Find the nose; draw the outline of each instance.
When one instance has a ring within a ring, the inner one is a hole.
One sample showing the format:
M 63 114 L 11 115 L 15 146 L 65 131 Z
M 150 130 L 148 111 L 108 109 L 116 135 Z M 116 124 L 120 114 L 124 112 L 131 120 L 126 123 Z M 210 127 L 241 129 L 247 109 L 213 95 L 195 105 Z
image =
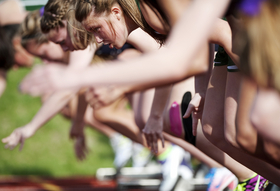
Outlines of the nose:
M 103 40 L 100 36 L 96 35 L 95 36 L 96 42 L 99 43 L 103 42 Z

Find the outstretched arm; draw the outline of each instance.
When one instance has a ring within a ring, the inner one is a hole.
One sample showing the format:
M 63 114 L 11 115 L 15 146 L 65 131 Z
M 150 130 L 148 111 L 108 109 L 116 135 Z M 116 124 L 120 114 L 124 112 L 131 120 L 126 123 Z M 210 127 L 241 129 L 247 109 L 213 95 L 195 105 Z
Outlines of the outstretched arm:
M 7 138 L 2 139 L 2 142 L 6 144 L 5 148 L 9 148 L 12 149 L 19 144 L 21 145 L 19 149 L 22 149 L 25 139 L 26 139 L 34 135 L 37 130 L 41 127 L 49 120 L 66 105 L 66 104 L 72 97 L 76 93 L 71 90 L 63 90 L 65 91 L 57 92 L 49 97 L 43 105 L 30 122 L 24 126 L 18 128 L 13 131 L 10 136 L 6 137 Z
M 86 153 L 87 155 L 88 150 L 86 146 L 84 132 L 85 123 L 84 118 L 87 107 L 87 102 L 85 98 L 85 94 L 82 92 L 80 92 L 78 96 L 78 103 L 76 108 L 73 108 L 76 110 L 74 115 L 75 115 L 73 120 L 72 121 L 72 125 L 70 131 L 70 138 L 74 139 L 74 148 L 76 156 L 78 160 L 82 160 L 86 158 Z
M 208 66 L 209 64 L 208 70 L 206 73 L 198 75 L 195 76 L 195 94 L 188 107 L 183 117 L 186 118 L 190 117 L 192 113 L 192 120 L 193 118 L 192 125 L 192 131 L 194 136 L 196 136 L 197 132 L 197 127 L 198 123 L 202 118 L 205 97 L 208 85 L 212 70 L 214 57 L 214 46 L 213 44 L 209 44 L 209 50 L 206 58 L 208 58 Z M 202 60 L 202 62 L 207 62 L 207 60 Z M 203 55 L 204 54 L 200 55 L 203 56 Z
M 12 149 L 20 143 L 22 149 L 24 140 L 30 137 L 42 126 L 63 108 L 77 92 L 78 89 L 71 90 L 67 90 L 56 92 L 49 97 L 44 103 L 43 105 L 37 113 L 33 118 L 30 123 L 22 127 L 15 129 L 10 136 L 7 137 L 2 140 L 3 143 L 6 143 L 6 148 Z M 83 68 L 89 65 L 92 59 L 95 48 L 88 48 L 84 50 L 71 53 L 70 54 L 69 68 L 78 69 Z
M 148 146 L 152 148 L 150 149 L 155 153 L 159 152 L 158 151 L 158 138 L 162 143 L 162 147 L 164 147 L 164 138 L 162 134 L 163 128 L 163 113 L 167 102 L 169 98 L 172 87 L 172 85 L 167 85 L 169 86 L 165 86 L 156 88 L 152 105 L 151 112 L 144 129 L 142 130 L 146 138 Z
M 208 39 L 210 33 L 217 18 L 223 15 L 229 3 L 229 0 L 219 1 L 221 0 L 197 0 L 192 1 L 172 30 L 167 43 L 167 48 L 152 53 L 146 54 L 139 58 L 117 63 L 113 65 L 107 65 L 101 68 L 95 67 L 94 66 L 85 70 L 74 71 L 72 70 L 65 71 L 64 67 L 58 67 L 48 66 L 44 69 L 38 69 L 24 79 L 22 87 L 26 92 L 33 93 L 38 95 L 46 91 L 50 91 L 67 88 L 95 85 L 106 85 L 115 84 L 119 85 L 130 84 L 135 84 L 141 89 L 146 89 L 152 87 L 168 84 L 180 81 L 186 78 L 207 71 L 207 64 L 192 64 L 191 60 L 194 56 Z M 45 80 L 40 80 L 38 76 L 44 76 Z M 29 85 L 34 86 L 33 90 L 27 88 Z M 51 75 L 50 71 L 55 71 L 56 75 Z M 133 68 L 129 63 L 133 62 Z

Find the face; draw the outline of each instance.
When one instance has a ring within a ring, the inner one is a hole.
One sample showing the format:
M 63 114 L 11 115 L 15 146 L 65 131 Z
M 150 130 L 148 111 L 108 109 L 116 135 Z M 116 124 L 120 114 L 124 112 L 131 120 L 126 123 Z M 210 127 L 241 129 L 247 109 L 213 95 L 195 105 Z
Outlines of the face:
M 82 22 L 82 24 L 87 31 L 94 34 L 97 43 L 100 43 L 109 44 L 110 48 L 114 47 L 118 49 L 122 47 L 125 43 L 127 41 L 128 33 L 124 17 L 122 13 L 122 11 L 119 6 L 114 6 L 116 7 L 112 7 L 111 12 L 108 14 L 105 13 L 100 15 L 95 14 L 93 10 L 88 17 Z
M 67 27 L 67 22 L 63 20 L 65 27 L 59 27 L 58 29 L 54 29 L 50 30 L 50 31 L 47 36 L 49 40 L 56 44 L 60 45 L 64 52 L 65 51 L 74 51 L 75 49 L 71 41 L 70 35 L 68 34 Z
M 26 46 L 26 50 L 31 54 L 35 56 L 39 57 L 45 62 L 66 62 L 67 57 L 66 59 L 67 54 L 64 52 L 63 51 L 60 46 L 51 42 L 40 44 L 40 45 L 35 42 L 35 40 L 32 40 L 28 42 Z
M 21 43 L 21 39 L 19 37 L 15 37 L 13 40 L 13 44 L 15 51 L 14 59 L 15 61 L 14 68 L 23 67 L 28 67 L 32 65 L 34 61 L 34 56 L 29 53 L 22 47 Z

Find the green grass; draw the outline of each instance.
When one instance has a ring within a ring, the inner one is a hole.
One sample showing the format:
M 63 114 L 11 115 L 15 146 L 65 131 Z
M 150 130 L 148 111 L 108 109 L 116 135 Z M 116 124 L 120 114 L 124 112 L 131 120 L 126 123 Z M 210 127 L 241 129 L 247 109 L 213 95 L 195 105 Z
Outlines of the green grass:
M 90 151 L 85 161 L 79 162 L 76 160 L 73 148 L 73 143 L 69 138 L 70 121 L 66 119 L 61 115 L 57 115 L 39 130 L 37 132 L 34 136 L 26 140 L 22 151 L 20 152 L 17 147 L 13 150 L 8 150 L 4 148 L 4 144 L 0 142 L 0 175 L 35 175 L 60 177 L 84 175 L 82 176 L 94 175 L 97 169 L 101 167 L 113 167 L 113 159 L 114 155 L 108 141 L 108 138 L 100 133 L 89 128 L 86 128 L 86 132 L 87 144 Z M 31 70 L 27 69 L 20 69 L 16 71 L 9 71 L 7 79 L 7 87 L 4 93 L 0 99 L 0 139 L 1 139 L 9 135 L 15 128 L 20 127 L 28 123 L 37 112 L 41 105 L 40 98 L 36 98 L 26 95 L 20 94 L 17 89 L 18 85 L 23 77 Z

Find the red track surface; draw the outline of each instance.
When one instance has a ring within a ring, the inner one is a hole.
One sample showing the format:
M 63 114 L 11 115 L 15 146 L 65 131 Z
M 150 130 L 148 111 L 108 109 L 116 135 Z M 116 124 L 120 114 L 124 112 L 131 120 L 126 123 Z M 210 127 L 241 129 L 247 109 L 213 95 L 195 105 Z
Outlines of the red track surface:
M 7 177 L 0 177 L 0 191 L 42 191 L 46 190 L 59 191 L 112 191 L 117 190 L 117 186 L 115 181 L 99 181 L 94 178 L 88 177 L 82 177 L 60 178 L 46 178 L 34 176 L 22 177 L 13 177 L 9 176 Z

